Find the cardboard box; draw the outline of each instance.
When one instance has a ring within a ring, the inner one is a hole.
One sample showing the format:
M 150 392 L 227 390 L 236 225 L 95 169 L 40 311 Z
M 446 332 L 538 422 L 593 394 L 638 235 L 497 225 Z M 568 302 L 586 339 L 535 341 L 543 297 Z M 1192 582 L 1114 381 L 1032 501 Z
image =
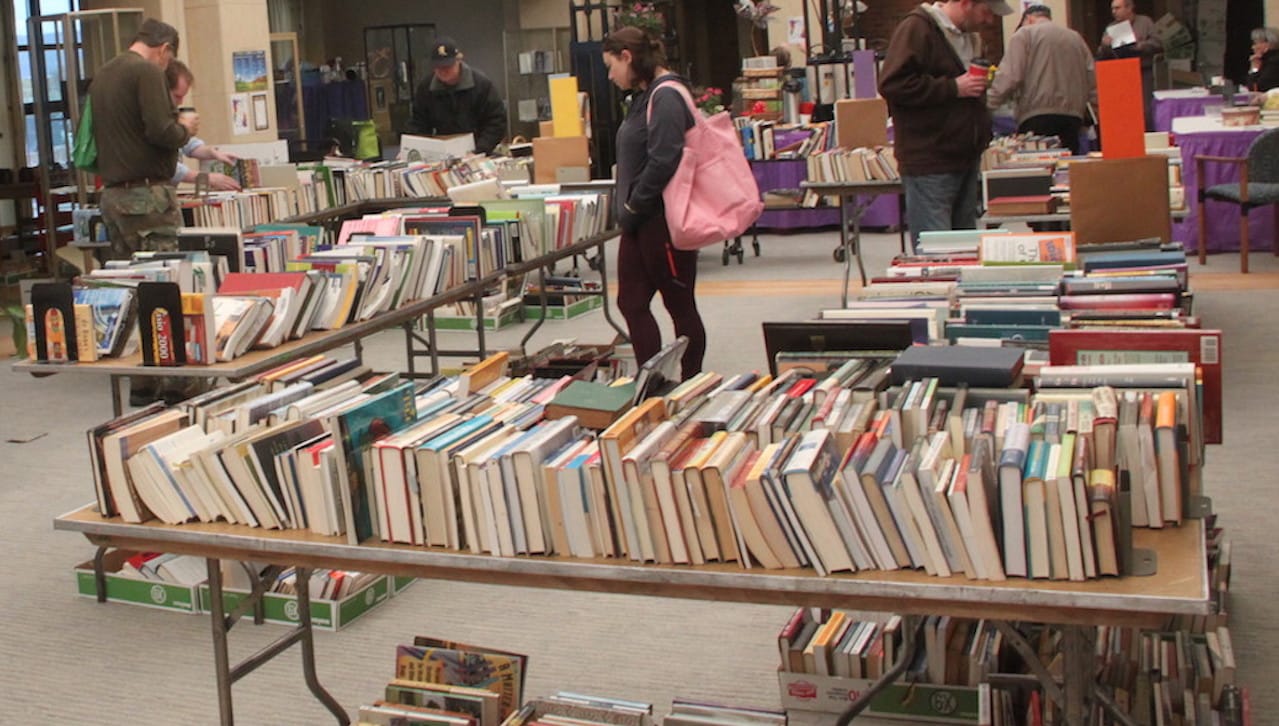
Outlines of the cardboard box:
M 1069 167 L 1071 228 L 1074 232 L 1077 246 L 1156 237 L 1167 243 L 1172 238 L 1168 161 L 1166 156 L 1154 155 L 1129 158 L 1079 161 L 1071 162 Z M 1120 188 L 1125 193 L 1115 194 Z
M 340 600 L 311 599 L 312 628 L 319 630 L 336 631 L 346 627 L 389 598 L 391 585 L 387 576 L 379 576 L 368 585 Z M 296 596 L 268 592 L 263 597 L 265 621 L 288 625 L 296 625 L 299 621 Z M 244 591 L 224 590 L 224 604 L 226 611 L 236 607 L 249 593 Z M 206 612 L 211 610 L 211 595 L 208 585 L 200 585 L 199 590 L 200 605 Z
M 111 550 L 104 557 L 104 568 L 106 572 L 107 601 L 130 604 L 191 614 L 201 614 L 200 600 L 196 586 L 187 586 L 142 579 L 119 574 L 126 559 L 136 553 L 126 550 Z M 79 564 L 74 568 L 77 584 L 77 593 L 81 596 L 96 599 L 97 595 L 92 560 Z
M 848 149 L 883 146 L 888 144 L 887 128 L 888 116 L 886 101 L 881 98 L 869 98 L 865 99 L 846 99 L 835 101 L 834 108 L 837 146 Z
M 546 310 L 546 320 L 566 320 L 575 318 L 602 307 L 603 301 L 603 295 L 591 295 L 565 305 L 556 305 L 548 303 Z M 524 307 L 525 316 L 527 320 L 540 320 L 542 315 L 542 309 L 540 305 L 531 305 L 526 303 Z
M 557 183 L 557 170 L 563 167 L 590 167 L 589 140 L 584 136 L 567 136 L 565 137 L 540 137 L 533 140 L 534 184 L 546 184 Z
M 975 687 L 947 686 L 903 683 L 899 682 L 889 686 L 875 697 L 862 715 L 904 720 L 918 723 L 979 724 L 979 689 Z M 780 701 L 785 710 L 840 714 L 863 692 L 873 684 L 873 680 L 845 678 L 779 671 Z
M 525 317 L 523 306 L 514 305 L 503 309 L 497 317 L 485 316 L 483 320 L 485 331 L 502 330 L 524 321 Z M 433 319 L 437 330 L 444 331 L 474 331 L 477 326 L 477 320 L 475 316 L 448 316 L 436 315 Z

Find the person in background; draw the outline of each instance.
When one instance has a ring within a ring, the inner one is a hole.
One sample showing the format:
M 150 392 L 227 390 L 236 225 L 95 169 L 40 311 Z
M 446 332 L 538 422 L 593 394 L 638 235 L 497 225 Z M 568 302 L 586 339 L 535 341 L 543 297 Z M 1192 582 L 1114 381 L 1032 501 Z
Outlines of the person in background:
M 508 131 L 506 108 L 493 83 L 487 76 L 463 61 L 463 56 L 452 39 L 442 37 L 437 39 L 431 53 L 433 73 L 417 87 L 414 98 L 412 115 L 406 131 L 411 134 L 432 136 L 470 133 L 474 134 L 476 151 L 489 154 L 505 137 Z
M 176 250 L 177 234 L 183 220 L 171 180 L 178 160 L 178 151 L 194 134 L 178 120 L 175 107 L 169 95 L 164 72 L 176 54 L 179 43 L 178 32 L 168 24 L 149 18 L 142 23 L 130 47 L 99 69 L 89 89 L 94 115 L 94 137 L 99 152 L 98 169 L 104 185 L 99 204 L 111 243 L 112 257 L 127 260 L 135 250 Z
M 1250 91 L 1263 92 L 1279 87 L 1279 30 L 1272 28 L 1257 28 L 1251 32 L 1252 49 L 1247 84 Z
M 1087 113 L 1087 104 L 1096 98 L 1093 58 L 1089 47 L 1077 31 L 1053 23 L 1050 8 L 1043 5 L 1031 5 L 1024 11 L 1021 28 L 1013 34 L 987 95 L 987 106 L 994 110 L 1010 99 L 1015 101 L 1019 132 L 1055 136 L 1077 156 L 1080 152 L 1079 134 Z
M 1131 25 L 1136 42 L 1116 46 L 1108 33 L 1103 35 L 1096 51 L 1096 59 L 1103 60 L 1118 58 L 1140 57 L 1141 75 L 1146 129 L 1153 129 L 1152 106 L 1154 81 L 1153 76 L 1153 58 L 1163 51 L 1162 40 L 1156 35 L 1154 21 L 1148 16 L 1136 13 L 1133 0 L 1112 0 L 1111 5 L 1112 16 L 1115 23 L 1128 21 Z
M 657 292 L 672 319 L 676 336 L 687 336 L 689 343 L 681 361 L 681 377 L 687 379 L 701 371 L 707 341 L 705 328 L 696 304 L 695 287 L 698 252 L 674 249 L 665 217 L 662 195 L 683 157 L 685 132 L 696 123 L 687 104 L 674 86 L 679 83 L 688 88 L 688 81 L 668 69 L 661 42 L 635 27 L 623 27 L 608 35 L 603 42 L 603 56 L 610 80 L 621 90 L 633 92 L 627 114 L 618 130 L 615 203 L 621 231 L 618 264 L 618 308 L 624 316 L 637 361 L 643 364 L 661 349 L 661 335 L 650 305 Z
M 238 159 L 234 155 L 218 150 L 194 135 L 199 132 L 199 115 L 192 109 L 186 109 L 181 105 L 194 82 L 194 74 L 184 62 L 175 59 L 169 65 L 165 72 L 171 99 L 175 107 L 179 109 L 179 118 L 185 120 L 192 135 L 181 149 L 172 180 L 172 184 L 194 183 L 200 173 L 186 166 L 181 159 L 187 157 L 203 160 L 216 160 L 233 166 Z M 235 179 L 220 173 L 209 173 L 208 178 L 210 189 L 218 191 L 239 191 L 241 187 Z
M 894 151 L 902 177 L 909 229 L 914 243 L 922 231 L 976 228 L 980 159 L 992 136 L 992 121 L 984 98 L 988 82 L 986 74 L 970 73 L 969 64 L 978 56 L 980 40 L 976 30 L 1013 11 L 1003 0 L 949 0 L 915 7 L 894 29 L 880 74 L 880 93 L 886 100 L 893 119 L 895 136 Z

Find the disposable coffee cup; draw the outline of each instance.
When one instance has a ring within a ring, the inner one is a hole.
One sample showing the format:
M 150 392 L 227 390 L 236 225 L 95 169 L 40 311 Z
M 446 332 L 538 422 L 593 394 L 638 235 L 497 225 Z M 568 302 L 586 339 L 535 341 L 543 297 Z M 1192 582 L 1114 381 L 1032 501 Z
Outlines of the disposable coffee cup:
M 990 61 L 983 59 L 975 59 L 970 62 L 969 75 L 985 79 L 988 79 L 991 65 Z

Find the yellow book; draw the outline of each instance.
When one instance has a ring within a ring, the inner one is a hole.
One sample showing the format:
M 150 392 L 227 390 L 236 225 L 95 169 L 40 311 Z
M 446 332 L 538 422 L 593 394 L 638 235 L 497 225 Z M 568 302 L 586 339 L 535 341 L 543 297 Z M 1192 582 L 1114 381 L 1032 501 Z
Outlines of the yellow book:
M 577 97 L 578 91 L 578 83 L 576 77 L 566 75 L 549 79 L 549 91 L 551 104 L 553 133 L 554 137 L 565 137 L 582 136 L 583 132 Z
M 77 345 L 77 354 L 79 362 L 95 362 L 98 358 L 97 341 L 94 326 L 92 306 L 87 304 L 74 304 L 75 334 Z

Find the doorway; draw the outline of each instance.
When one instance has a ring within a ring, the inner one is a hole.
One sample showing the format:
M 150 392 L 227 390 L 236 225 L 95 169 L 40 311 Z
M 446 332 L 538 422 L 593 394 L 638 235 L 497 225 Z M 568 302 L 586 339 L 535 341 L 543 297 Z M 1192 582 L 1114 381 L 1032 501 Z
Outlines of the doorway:
M 384 147 L 398 144 L 398 138 L 407 128 L 411 118 L 413 95 L 418 84 L 430 75 L 430 50 L 436 37 L 436 26 L 432 24 L 366 26 L 364 33 L 370 115 Z

